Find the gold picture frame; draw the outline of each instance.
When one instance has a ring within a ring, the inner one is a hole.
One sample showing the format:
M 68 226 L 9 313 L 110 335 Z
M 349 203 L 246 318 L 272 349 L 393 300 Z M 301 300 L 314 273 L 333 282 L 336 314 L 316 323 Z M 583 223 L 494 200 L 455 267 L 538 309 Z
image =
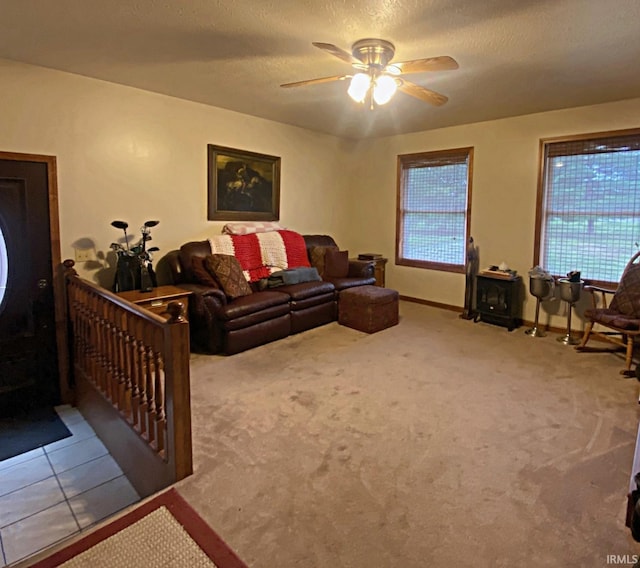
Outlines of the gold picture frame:
M 209 144 L 207 148 L 208 160 L 208 220 L 243 221 L 279 221 L 280 191 L 280 157 L 268 155 Z

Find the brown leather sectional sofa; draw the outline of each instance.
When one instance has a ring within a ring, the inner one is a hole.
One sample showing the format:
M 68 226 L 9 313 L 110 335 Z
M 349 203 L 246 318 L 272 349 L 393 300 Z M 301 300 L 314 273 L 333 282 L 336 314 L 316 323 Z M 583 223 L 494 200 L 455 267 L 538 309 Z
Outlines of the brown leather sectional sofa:
M 189 302 L 189 318 L 191 333 L 192 350 L 210 353 L 234 354 L 284 337 L 328 323 L 337 319 L 338 291 L 349 287 L 375 284 L 372 262 L 349 260 L 349 272 L 346 278 L 330 278 L 320 281 L 306 282 L 263 290 L 254 289 L 252 294 L 229 300 L 221 289 L 199 283 L 192 269 L 194 256 L 204 257 L 211 254 L 209 240 L 187 242 L 177 251 L 173 251 L 165 257 L 171 272 L 174 284 L 192 292 Z M 333 238 L 327 235 L 303 235 L 308 255 L 312 246 L 337 246 Z

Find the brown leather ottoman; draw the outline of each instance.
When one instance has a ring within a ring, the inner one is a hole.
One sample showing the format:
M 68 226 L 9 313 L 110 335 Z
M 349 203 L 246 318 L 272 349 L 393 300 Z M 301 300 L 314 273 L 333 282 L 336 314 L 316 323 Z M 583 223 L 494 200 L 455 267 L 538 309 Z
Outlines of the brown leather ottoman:
M 373 333 L 398 324 L 398 291 L 371 285 L 353 287 L 340 291 L 338 306 L 338 323 L 368 333 Z

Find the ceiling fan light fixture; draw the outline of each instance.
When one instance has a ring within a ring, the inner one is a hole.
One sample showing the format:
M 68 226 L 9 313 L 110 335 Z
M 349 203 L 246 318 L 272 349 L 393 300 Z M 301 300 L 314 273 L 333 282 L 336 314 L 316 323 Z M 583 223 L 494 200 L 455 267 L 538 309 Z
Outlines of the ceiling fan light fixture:
M 374 80 L 373 97 L 376 104 L 383 105 L 389 102 L 395 93 L 398 86 L 396 80 L 392 77 L 388 75 L 381 75 Z
M 348 90 L 348 94 L 354 101 L 362 103 L 364 100 L 371 86 L 371 77 L 365 73 L 356 73 L 352 79 Z
M 350 74 L 316 78 L 308 80 L 282 84 L 281 87 L 288 88 L 351 79 L 347 92 L 354 101 L 361 103 L 367 102 L 370 109 L 388 103 L 398 90 L 407 95 L 436 106 L 442 106 L 449 99 L 444 95 L 402 78 L 406 74 L 453 70 L 459 68 L 458 64 L 451 56 L 437 56 L 391 63 L 395 54 L 395 47 L 390 41 L 373 38 L 357 40 L 353 45 L 351 53 L 330 43 L 312 42 L 314 46 L 349 64 L 356 70 Z

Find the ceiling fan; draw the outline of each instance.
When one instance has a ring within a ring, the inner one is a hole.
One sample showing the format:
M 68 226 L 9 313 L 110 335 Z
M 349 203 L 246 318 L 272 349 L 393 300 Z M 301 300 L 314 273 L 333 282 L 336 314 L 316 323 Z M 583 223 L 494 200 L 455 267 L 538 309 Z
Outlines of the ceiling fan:
M 406 80 L 401 75 L 433 71 L 456 70 L 459 64 L 450 56 L 442 56 L 391 63 L 395 52 L 395 47 L 391 42 L 380 39 L 369 38 L 356 41 L 350 53 L 330 43 L 313 42 L 312 45 L 352 65 L 356 71 L 353 75 L 349 74 L 319 78 L 283 84 L 280 87 L 288 88 L 351 79 L 348 94 L 353 100 L 363 103 L 368 99 L 370 103 L 370 108 L 374 109 L 374 104 L 381 105 L 387 103 L 398 89 L 408 95 L 437 106 L 441 106 L 449 100 L 446 96 Z

